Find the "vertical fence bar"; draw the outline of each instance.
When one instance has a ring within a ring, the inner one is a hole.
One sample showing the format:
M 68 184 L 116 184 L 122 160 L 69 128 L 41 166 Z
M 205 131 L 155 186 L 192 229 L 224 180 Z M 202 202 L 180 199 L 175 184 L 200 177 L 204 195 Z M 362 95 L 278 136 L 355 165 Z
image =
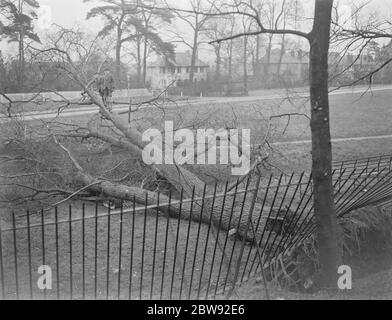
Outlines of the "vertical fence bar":
M 42 265 L 45 266 L 46 264 L 45 239 L 45 224 L 44 215 L 44 211 L 42 208 L 41 213 L 41 235 L 42 253 Z M 45 287 L 43 290 L 44 299 L 46 300 L 46 296 L 47 292 Z
M 28 270 L 29 276 L 29 295 L 31 300 L 33 300 L 33 293 L 32 274 L 32 262 L 31 243 L 31 239 L 30 212 L 28 211 L 26 212 L 27 226 L 27 236 L 28 256 L 28 264 L 29 272 Z
M 182 296 L 183 287 L 185 279 L 185 272 L 186 268 L 187 258 L 189 243 L 191 225 L 192 223 L 193 207 L 195 196 L 195 186 L 193 186 L 192 191 L 191 201 L 189 215 L 188 227 L 185 247 L 184 260 L 182 271 L 181 282 L 180 287 L 179 300 L 180 298 L 181 300 Z
M 58 219 L 58 209 L 56 205 L 55 210 L 55 237 L 56 257 L 56 272 L 57 292 L 57 300 L 60 300 L 61 295 L 60 294 L 61 289 L 60 278 L 59 251 L 59 241 L 58 224 L 59 226 Z
M 132 99 L 131 97 L 129 103 L 128 118 L 128 124 L 132 123 L 131 122 L 132 105 Z
M 129 292 L 129 300 L 133 299 L 132 298 L 132 294 L 133 274 L 133 265 L 134 245 L 134 241 L 135 225 L 136 205 L 136 199 L 134 194 L 133 198 L 132 207 L 133 208 L 132 217 L 131 237 L 131 242 L 130 247 L 131 245 L 130 264 L 130 276 L 128 294 Z
M 146 192 L 145 203 L 144 217 L 143 228 L 143 235 L 141 263 L 141 274 L 140 281 L 139 296 L 139 300 L 142 300 L 143 289 L 143 285 L 144 267 L 144 261 L 145 251 L 146 231 L 147 215 L 148 211 L 147 207 L 148 201 L 148 195 Z
M 392 157 L 388 157 L 390 158 L 388 160 L 387 158 L 388 164 L 389 171 L 391 171 L 392 163 Z
M 153 293 L 155 274 L 156 254 L 157 248 L 158 226 L 159 228 L 159 214 L 160 198 L 160 194 L 158 191 L 157 200 L 156 210 L 155 225 L 154 244 L 153 260 L 152 271 L 152 276 L 150 292 L 150 299 L 151 301 L 153 297 Z
M 196 263 L 198 248 L 199 241 L 201 228 L 203 218 L 203 214 L 205 202 L 206 192 L 206 185 L 205 183 L 204 187 L 202 199 L 202 203 L 200 212 L 200 216 L 198 224 L 197 238 L 196 240 L 194 257 L 192 267 L 191 277 L 189 287 L 188 300 L 192 299 L 191 298 L 192 288 L 194 274 Z
M 183 197 L 184 191 L 182 188 L 180 195 L 179 216 L 178 214 L 177 227 L 176 236 L 174 254 L 173 267 L 172 271 L 172 275 L 170 291 L 170 300 L 174 299 L 173 298 L 173 291 L 175 276 L 175 271 L 177 260 L 178 248 L 179 236 L 180 230 L 180 226 L 182 213 Z
M 69 225 L 68 223 L 69 231 L 69 255 L 70 261 L 69 265 L 70 281 L 70 298 L 72 301 L 73 297 L 73 249 L 72 242 L 73 244 L 72 229 L 72 207 L 73 206 L 69 205 Z
M 97 296 L 98 274 L 98 203 L 96 203 L 95 206 L 95 223 L 94 228 L 95 226 L 94 235 L 95 235 L 94 242 L 94 300 L 97 300 Z
M 163 299 L 163 292 L 165 275 L 166 265 L 167 250 L 168 238 L 169 231 L 170 217 L 171 206 L 172 198 L 172 192 L 170 192 L 169 197 L 169 204 L 168 209 L 166 227 L 165 240 L 164 253 L 163 262 L 163 266 L 161 282 L 160 301 L 161 300 Z
M 86 292 L 85 265 L 85 240 L 85 227 L 86 211 L 85 213 L 86 208 L 84 202 L 82 205 L 82 300 L 85 300 L 86 296 Z
M 108 206 L 108 214 L 107 221 L 108 225 L 107 238 L 107 244 L 106 263 L 106 300 L 110 299 L 109 298 L 110 292 L 109 294 L 110 274 L 110 256 L 111 236 L 111 204 L 109 201 Z
M 118 281 L 117 294 L 118 300 L 121 300 L 121 284 L 122 266 L 122 256 L 123 236 L 123 230 L 124 220 L 123 222 L 124 216 L 124 204 L 125 203 L 121 202 L 120 217 L 120 226 L 119 245 L 119 250 L 118 269 Z
M 14 265 L 15 277 L 16 293 L 16 297 L 18 301 L 19 299 L 19 284 L 18 265 L 18 253 L 17 246 L 16 227 L 15 214 L 16 213 L 12 212 L 12 219 L 13 233 L 13 237 L 14 257 Z
M 2 237 L 2 222 L 0 218 L 0 279 L 1 285 L 0 283 L 1 289 L 1 297 L 4 301 L 5 299 L 5 286 L 4 269 L 3 256 Z

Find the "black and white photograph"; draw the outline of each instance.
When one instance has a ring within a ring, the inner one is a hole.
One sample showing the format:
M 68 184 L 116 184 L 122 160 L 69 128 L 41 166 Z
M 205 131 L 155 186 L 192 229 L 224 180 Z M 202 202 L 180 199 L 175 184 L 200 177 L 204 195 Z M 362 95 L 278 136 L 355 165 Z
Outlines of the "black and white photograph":
M 392 300 L 392 0 L 0 0 L 0 300 L 67 301 L 113 301 L 143 302 L 142 318 L 166 316 L 187 319 L 197 316 L 249 317 L 249 302 L 273 300 Z

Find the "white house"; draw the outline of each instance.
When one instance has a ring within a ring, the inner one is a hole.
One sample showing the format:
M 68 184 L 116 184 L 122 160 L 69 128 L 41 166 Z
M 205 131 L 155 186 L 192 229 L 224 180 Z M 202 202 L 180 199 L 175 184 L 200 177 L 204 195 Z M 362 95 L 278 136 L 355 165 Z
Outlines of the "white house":
M 167 61 L 165 58 L 161 57 L 147 67 L 147 75 L 146 79 L 152 89 L 159 89 L 161 90 L 166 88 L 170 85 L 176 86 L 185 81 L 189 81 L 189 79 L 191 68 L 191 53 L 189 52 L 175 54 L 175 61 Z M 209 65 L 199 59 L 196 59 L 194 74 L 194 82 L 198 82 L 202 80 L 207 80 L 207 76 Z

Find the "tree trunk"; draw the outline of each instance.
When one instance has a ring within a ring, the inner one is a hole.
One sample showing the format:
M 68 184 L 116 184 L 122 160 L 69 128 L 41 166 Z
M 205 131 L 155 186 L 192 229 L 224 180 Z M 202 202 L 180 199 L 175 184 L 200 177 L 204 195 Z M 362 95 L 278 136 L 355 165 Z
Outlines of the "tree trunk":
M 192 49 L 191 66 L 189 79 L 192 84 L 194 80 L 195 68 L 197 56 L 198 46 L 198 33 L 197 28 L 194 32 L 193 46 Z
M 283 33 L 282 38 L 280 53 L 279 60 L 277 70 L 277 74 L 279 80 L 280 78 L 281 70 L 283 58 L 285 54 L 285 49 L 286 51 L 285 45 L 286 35 L 284 34 Z M 283 27 L 285 30 L 287 23 L 287 13 L 284 13 L 284 17 Z
M 148 41 L 147 37 L 145 37 L 144 44 L 143 61 L 143 79 L 142 83 L 145 88 L 146 83 L 147 71 L 147 57 L 148 45 Z
M 285 54 L 285 35 L 282 36 L 282 41 L 281 46 L 279 59 L 277 69 L 277 75 L 279 79 L 280 77 L 282 64 L 283 58 Z
M 212 208 L 212 199 L 208 199 L 203 201 L 196 197 L 193 205 L 189 202 L 185 202 L 181 205 L 174 198 L 169 211 L 169 207 L 161 206 L 160 211 L 176 219 L 189 220 L 199 223 L 209 224 L 211 220 L 214 225 L 225 231 L 235 230 L 237 235 L 241 237 L 245 237 L 247 241 L 257 241 L 264 240 L 261 245 L 265 244 L 267 237 L 263 236 L 263 229 L 269 218 L 253 214 L 252 219 L 253 224 L 259 226 L 256 231 L 256 236 L 252 231 L 247 229 L 247 222 L 249 218 L 250 211 L 256 212 L 260 212 L 262 204 L 256 203 L 252 211 L 252 208 L 249 194 L 244 204 L 243 203 L 244 196 L 236 196 L 229 195 L 224 199 L 220 198 L 216 198 Z M 75 176 L 74 181 L 76 185 L 89 186 L 88 191 L 104 195 L 110 198 L 114 198 L 131 202 L 134 198 L 137 203 L 143 205 L 152 206 L 157 204 L 158 198 L 158 193 L 134 187 L 118 184 L 107 181 L 100 181 L 83 172 L 78 172 Z M 159 197 L 161 205 L 169 203 L 169 198 L 162 193 Z M 284 233 L 277 236 L 278 242 L 287 235 Z M 278 212 L 273 210 L 274 214 Z
M 229 50 L 228 65 L 228 92 L 225 94 L 230 95 L 231 95 L 232 85 L 232 74 L 233 56 L 233 40 L 230 40 Z
M 269 35 L 269 40 L 268 45 L 266 51 L 266 60 L 264 64 L 264 79 L 266 88 L 270 88 L 270 63 L 271 57 L 272 43 L 273 35 Z
M 253 73 L 254 71 L 254 75 L 258 80 L 260 77 L 260 69 L 259 71 L 260 65 L 260 35 L 257 35 L 256 40 L 256 51 L 254 64 L 254 68 Z
M 248 38 L 246 35 L 244 38 L 244 50 L 243 55 L 244 53 L 243 64 L 243 68 L 244 76 L 243 80 L 244 88 L 244 94 L 247 95 L 248 93 L 248 80 L 247 63 L 247 56 Z
M 221 72 L 221 66 L 222 62 L 221 53 L 221 43 L 217 44 L 215 48 L 216 58 L 216 67 L 215 78 L 218 82 L 220 80 Z
M 338 231 L 336 215 L 334 203 L 334 192 L 332 180 L 332 156 L 331 143 L 328 86 L 328 56 L 330 40 L 330 31 L 331 15 L 333 0 L 316 0 L 314 25 L 313 30 L 310 35 L 310 79 L 311 113 L 312 153 L 312 170 L 314 189 L 314 204 L 317 232 L 317 237 L 320 255 L 321 271 L 321 285 L 326 288 L 336 288 L 337 282 L 337 269 L 339 265 L 341 257 L 338 242 Z
M 117 40 L 116 49 L 116 75 L 117 83 L 119 86 L 121 74 L 121 35 L 119 35 Z
M 19 90 L 23 90 L 24 85 L 25 65 L 24 43 L 25 32 L 24 27 L 24 26 L 20 24 L 19 37 L 19 61 L 18 80 Z M 23 13 L 23 8 L 24 2 L 23 0 L 19 0 L 18 3 L 18 10 L 20 15 L 24 14 Z
M 122 36 L 123 32 L 122 28 L 122 24 L 124 20 L 125 16 L 124 12 L 121 17 L 117 26 L 117 31 L 116 50 L 116 69 L 117 87 L 121 89 L 121 58 L 122 40 Z
M 20 36 L 19 43 L 19 67 L 18 74 L 19 78 L 18 80 L 19 90 L 23 90 L 24 84 L 25 65 L 24 50 L 24 31 L 22 26 L 20 31 L 19 38 Z
M 140 34 L 137 38 L 137 44 L 136 42 L 137 48 L 137 86 L 140 87 L 142 80 L 142 69 L 141 52 L 141 37 Z

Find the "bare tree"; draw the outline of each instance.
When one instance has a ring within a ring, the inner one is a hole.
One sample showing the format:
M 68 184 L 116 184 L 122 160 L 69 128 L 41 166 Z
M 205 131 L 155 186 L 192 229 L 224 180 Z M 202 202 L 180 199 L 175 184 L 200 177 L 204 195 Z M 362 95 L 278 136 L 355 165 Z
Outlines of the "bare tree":
M 230 23 L 230 19 L 226 18 L 220 19 L 211 19 L 208 21 L 206 29 L 204 33 L 207 39 L 211 41 L 218 39 L 222 37 L 226 36 L 228 31 L 227 24 Z M 221 77 L 221 73 L 223 56 L 223 43 L 212 43 L 216 59 L 215 79 L 219 81 Z
M 18 81 L 20 89 L 22 89 L 24 85 L 25 57 L 25 44 L 26 38 L 36 42 L 40 42 L 38 35 L 34 32 L 33 21 L 37 16 L 35 10 L 39 7 L 39 3 L 35 0 L 19 0 L 15 1 L 9 0 L 1 0 L 0 7 L 1 18 L 5 19 L 5 23 L 0 21 L 0 35 L 7 37 L 10 42 L 18 42 L 18 58 L 19 62 Z
M 199 47 L 202 42 L 201 37 L 203 32 L 207 31 L 207 23 L 210 18 L 208 15 L 203 14 L 203 12 L 212 12 L 214 6 L 210 4 L 206 9 L 203 0 L 189 0 L 190 10 L 183 10 L 173 7 L 169 5 L 168 6 L 176 15 L 178 19 L 186 24 L 190 29 L 192 33 L 191 35 L 191 39 L 189 39 L 185 36 L 183 32 L 179 32 L 175 31 L 175 36 L 179 39 L 178 41 L 186 45 L 191 51 L 191 63 L 189 77 L 189 81 L 193 83 L 195 71 L 195 67 L 197 59 L 198 59 Z
M 141 15 L 144 29 L 142 35 L 144 39 L 143 63 L 143 85 L 147 84 L 146 83 L 148 50 L 150 49 L 155 52 L 155 53 L 168 59 L 172 59 L 174 56 L 174 49 L 172 44 L 163 40 L 161 36 L 161 31 L 165 24 L 169 24 L 172 22 L 173 16 L 170 10 L 163 8 L 157 0 L 144 1 L 140 0 L 139 4 L 141 7 Z

